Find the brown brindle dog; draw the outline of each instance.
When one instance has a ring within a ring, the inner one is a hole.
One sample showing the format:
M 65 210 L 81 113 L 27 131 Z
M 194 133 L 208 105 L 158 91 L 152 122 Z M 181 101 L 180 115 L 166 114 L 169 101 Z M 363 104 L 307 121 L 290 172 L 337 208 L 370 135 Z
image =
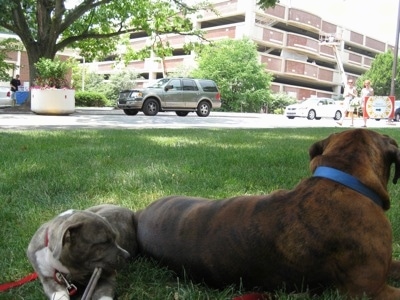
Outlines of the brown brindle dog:
M 400 289 L 389 286 L 386 281 L 391 274 L 399 280 L 400 268 L 398 262 L 392 262 L 392 228 L 384 212 L 391 206 L 386 184 L 389 180 L 391 165 L 395 164 L 394 184 L 400 176 L 400 152 L 395 140 L 370 130 L 357 129 L 334 134 L 312 145 L 309 151 L 311 161 L 310 167 L 315 176 L 304 179 L 292 190 L 279 190 L 268 195 L 236 197 L 218 201 L 180 196 L 174 196 L 160 199 L 138 213 L 138 241 L 141 252 L 160 261 L 179 273 L 183 270 L 194 280 L 203 281 L 215 287 L 222 287 L 233 284 L 270 291 L 284 287 L 288 292 L 292 290 L 318 292 L 327 287 L 337 287 L 341 293 L 351 297 L 367 296 L 376 299 L 400 299 Z

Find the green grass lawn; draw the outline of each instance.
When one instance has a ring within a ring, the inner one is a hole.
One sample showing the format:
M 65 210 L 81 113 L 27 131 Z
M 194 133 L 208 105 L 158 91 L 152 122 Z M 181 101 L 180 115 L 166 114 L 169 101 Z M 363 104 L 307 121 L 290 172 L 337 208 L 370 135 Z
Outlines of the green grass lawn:
M 311 129 L 215 130 L 191 129 L 107 130 L 23 131 L 0 131 L 0 138 L 0 283 L 17 280 L 34 271 L 26 258 L 25 251 L 32 235 L 40 225 L 61 212 L 71 208 L 80 209 L 103 203 L 111 203 L 127 207 L 133 210 L 141 209 L 162 196 L 177 194 L 205 197 L 215 199 L 247 194 L 265 194 L 279 188 L 291 189 L 304 177 L 310 176 L 308 164 L 308 148 L 315 142 L 343 129 L 322 128 L 318 129 Z M 168 270 L 151 261 L 140 259 L 125 268 L 118 276 L 118 299 L 229 299 L 242 292 L 232 287 L 222 291 L 217 291 L 175 276 Z M 394 256 L 400 256 L 399 186 L 389 183 L 388 187 L 392 200 L 392 207 L 388 213 L 394 232 Z M 0 299 L 45 299 L 39 280 L 0 294 Z M 389 135 L 400 142 L 400 130 L 390 128 L 376 130 Z M 328 291 L 320 299 L 340 299 L 334 291 Z M 277 292 L 280 299 L 291 299 L 297 296 L 286 295 L 282 292 Z

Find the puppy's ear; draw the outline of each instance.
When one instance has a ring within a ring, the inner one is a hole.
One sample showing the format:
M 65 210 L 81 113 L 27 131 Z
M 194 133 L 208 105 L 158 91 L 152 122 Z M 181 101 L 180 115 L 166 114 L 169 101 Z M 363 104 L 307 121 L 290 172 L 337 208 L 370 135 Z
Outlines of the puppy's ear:
M 65 245 L 70 242 L 71 237 L 71 233 L 72 231 L 77 229 L 78 228 L 83 224 L 79 223 L 71 224 L 71 222 L 65 222 L 60 231 L 58 231 L 58 235 L 53 234 L 51 238 L 49 242 L 49 247 L 53 254 L 53 257 L 58 260 L 61 256 L 62 250 Z M 54 239 L 53 242 L 51 239 Z

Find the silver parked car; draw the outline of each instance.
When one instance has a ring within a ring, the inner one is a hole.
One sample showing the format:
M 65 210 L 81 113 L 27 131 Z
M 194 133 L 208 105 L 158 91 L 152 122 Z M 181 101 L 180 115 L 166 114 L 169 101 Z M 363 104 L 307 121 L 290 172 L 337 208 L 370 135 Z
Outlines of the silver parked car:
M 211 109 L 221 108 L 221 97 L 217 86 L 214 81 L 206 79 L 180 78 L 164 78 L 159 80 L 153 85 L 143 89 L 125 90 L 120 92 L 119 98 L 117 103 L 117 107 L 122 109 L 128 115 L 135 115 L 140 111 L 149 116 L 155 116 L 158 112 L 169 111 L 175 111 L 178 116 L 187 116 L 189 112 L 194 112 L 201 117 L 207 117 L 210 113 Z
M 13 105 L 13 100 L 11 99 L 11 95 L 10 88 L 8 87 L 0 86 L 0 107 L 8 107 Z

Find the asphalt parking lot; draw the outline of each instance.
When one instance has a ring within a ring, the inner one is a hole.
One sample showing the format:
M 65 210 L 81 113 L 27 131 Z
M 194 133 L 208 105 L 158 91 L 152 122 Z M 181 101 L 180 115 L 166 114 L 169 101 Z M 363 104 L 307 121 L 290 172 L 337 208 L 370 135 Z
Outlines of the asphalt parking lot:
M 128 116 L 124 114 L 122 110 L 110 108 L 77 108 L 74 114 L 66 116 L 54 116 L 38 115 L 28 111 L 24 111 L 16 109 L 0 109 L 0 130 L 56 129 L 131 129 L 154 128 L 286 128 L 341 127 L 332 119 L 308 120 L 305 118 L 297 118 L 290 120 L 282 115 L 278 115 L 257 113 L 235 113 L 213 112 L 206 118 L 198 117 L 194 112 L 185 117 L 179 117 L 174 112 L 160 113 L 156 116 L 146 116 L 141 113 L 135 116 Z M 399 126 L 396 122 L 387 122 L 387 120 L 368 120 L 367 127 L 372 128 L 396 127 Z M 356 118 L 354 128 L 361 127 L 363 124 L 362 118 Z M 345 119 L 342 128 L 350 128 L 350 119 Z

